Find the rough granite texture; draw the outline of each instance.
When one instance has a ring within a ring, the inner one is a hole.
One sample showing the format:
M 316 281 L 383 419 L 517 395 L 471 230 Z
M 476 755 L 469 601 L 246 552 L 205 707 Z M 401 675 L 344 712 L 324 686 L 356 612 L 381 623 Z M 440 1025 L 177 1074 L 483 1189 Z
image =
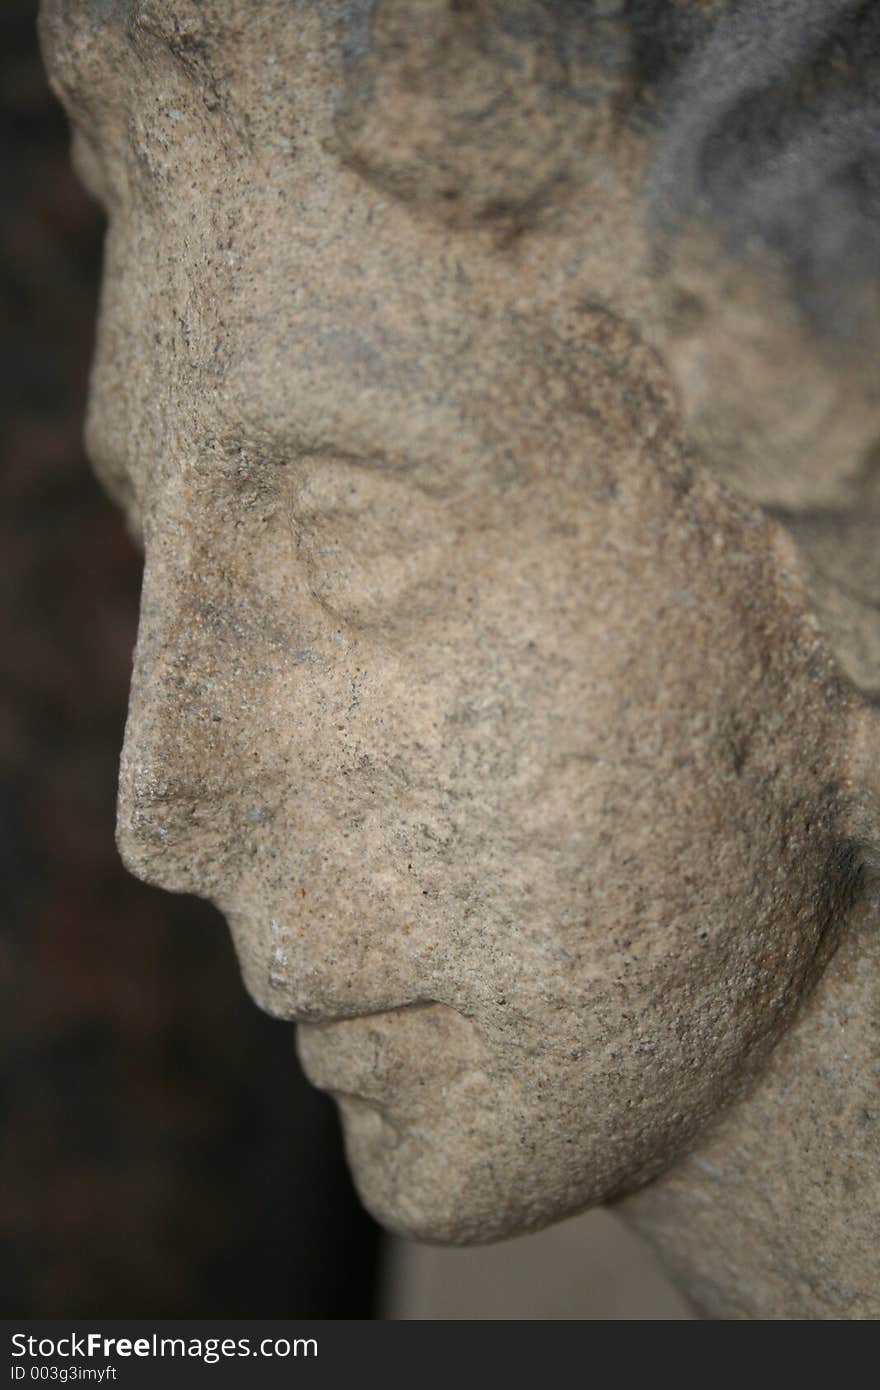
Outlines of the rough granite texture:
M 50 73 L 75 125 L 77 166 L 110 215 L 88 438 L 93 463 L 146 547 L 142 610 L 120 784 L 118 839 L 129 868 L 149 881 L 209 898 L 227 915 L 250 993 L 269 1012 L 297 1021 L 305 1071 L 339 1100 L 353 1172 L 366 1205 L 390 1228 L 432 1241 L 489 1241 L 619 1198 L 708 1316 L 878 1317 L 877 891 L 878 493 L 873 187 L 864 171 L 874 120 L 866 95 L 877 49 L 866 5 L 785 0 L 762 4 L 341 0 L 45 0 L 41 27 Z

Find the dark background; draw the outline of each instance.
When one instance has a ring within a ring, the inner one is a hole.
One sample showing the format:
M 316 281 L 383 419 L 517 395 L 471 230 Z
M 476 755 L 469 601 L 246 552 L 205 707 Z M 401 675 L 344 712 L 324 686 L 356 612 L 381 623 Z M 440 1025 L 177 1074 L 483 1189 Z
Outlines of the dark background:
M 294 1056 L 292 1029 L 261 1016 L 243 993 L 224 923 L 208 905 L 146 889 L 122 870 L 113 843 L 115 785 L 135 627 L 141 561 L 88 471 L 80 439 L 100 266 L 102 218 L 69 171 L 66 122 L 46 86 L 35 39 L 36 0 L 2 0 L 0 19 L 0 825 L 2 1137 L 0 1144 L 0 1315 L 7 1317 L 162 1316 L 371 1317 L 379 1246 L 378 1231 L 362 1212 L 348 1183 L 333 1107 L 305 1084 Z

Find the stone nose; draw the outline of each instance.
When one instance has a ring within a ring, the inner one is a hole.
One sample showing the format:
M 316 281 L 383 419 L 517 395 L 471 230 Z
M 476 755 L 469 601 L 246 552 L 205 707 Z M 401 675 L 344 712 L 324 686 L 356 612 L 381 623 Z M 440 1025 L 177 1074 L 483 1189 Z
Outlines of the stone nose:
M 185 556 L 172 561 L 148 554 L 144 577 L 139 628 L 120 771 L 117 813 L 117 843 L 124 863 L 138 878 L 165 889 L 213 897 L 218 872 L 235 852 L 231 808 L 258 774 L 260 764 L 246 744 L 243 715 L 247 705 L 247 654 L 236 634 L 234 601 L 223 602 L 201 567 L 188 564 Z

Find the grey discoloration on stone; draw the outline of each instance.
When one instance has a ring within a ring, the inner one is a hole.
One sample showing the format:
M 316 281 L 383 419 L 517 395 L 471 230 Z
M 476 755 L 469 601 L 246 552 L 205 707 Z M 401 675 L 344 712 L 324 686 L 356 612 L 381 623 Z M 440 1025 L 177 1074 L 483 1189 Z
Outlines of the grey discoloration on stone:
M 136 874 L 217 902 L 229 920 L 248 987 L 263 1008 L 298 1022 L 308 1072 L 340 1100 L 352 1165 L 366 1203 L 388 1226 L 430 1239 L 468 1243 L 526 1230 L 631 1192 L 628 1210 L 672 1253 L 684 1282 L 706 1310 L 774 1316 L 876 1315 L 876 1253 L 866 1237 L 878 1194 L 871 1094 L 878 1054 L 865 1025 L 876 983 L 878 597 L 870 524 L 876 514 L 877 394 L 858 345 L 872 329 L 806 315 L 786 245 L 761 238 L 731 254 L 723 218 L 697 200 L 673 228 L 646 209 L 676 135 L 649 115 L 671 111 L 728 21 L 725 0 L 627 6 L 385 0 L 373 5 L 144 0 L 122 24 L 93 25 L 87 6 L 47 0 L 42 27 L 51 73 L 76 122 L 79 167 L 110 213 L 105 284 L 88 434 L 94 464 L 144 540 L 147 567 L 118 802 L 120 849 Z M 866 1214 L 855 1222 L 842 1194 L 853 1190 Z

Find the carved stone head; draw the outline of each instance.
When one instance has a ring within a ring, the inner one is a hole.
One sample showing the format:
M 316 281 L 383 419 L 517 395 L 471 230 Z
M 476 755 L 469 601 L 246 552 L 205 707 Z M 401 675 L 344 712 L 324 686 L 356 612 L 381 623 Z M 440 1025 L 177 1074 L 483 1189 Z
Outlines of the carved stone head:
M 828 152 L 823 175 L 796 185 L 816 243 L 807 259 L 794 257 L 795 210 L 772 182 L 777 147 L 805 149 L 806 72 L 819 73 L 819 105 L 838 91 L 824 55 L 840 4 L 739 5 L 755 60 L 738 87 L 726 63 L 732 32 L 724 0 L 629 4 L 567 0 L 45 0 L 41 29 L 51 73 L 75 124 L 78 168 L 108 210 L 105 278 L 88 432 L 92 460 L 145 548 L 143 601 L 120 783 L 119 844 L 128 865 L 147 881 L 210 898 L 228 919 L 248 988 L 262 1008 L 297 1023 L 305 1071 L 338 1099 L 356 1179 L 367 1205 L 389 1227 L 439 1240 L 481 1240 L 542 1224 L 635 1187 L 662 1169 L 753 1076 L 827 959 L 859 884 L 875 823 L 865 773 L 876 733 L 870 697 L 880 645 L 851 588 L 858 527 L 874 493 L 877 396 L 855 345 L 874 342 L 871 303 L 855 292 L 874 226 Z M 827 274 L 848 247 L 846 294 L 829 295 Z M 844 578 L 820 568 L 823 544 Z

